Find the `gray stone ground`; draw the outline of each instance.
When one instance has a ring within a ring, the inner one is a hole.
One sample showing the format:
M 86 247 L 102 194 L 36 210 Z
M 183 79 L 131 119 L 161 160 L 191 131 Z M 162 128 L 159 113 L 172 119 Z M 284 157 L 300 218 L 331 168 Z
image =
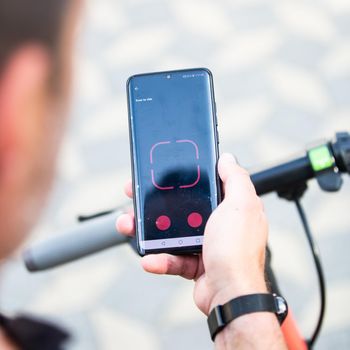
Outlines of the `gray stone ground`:
M 129 147 L 128 143 L 125 83 L 129 75 L 139 72 L 202 66 L 210 68 L 214 72 L 222 150 L 234 152 L 244 166 L 264 165 L 297 152 L 308 142 L 333 135 L 337 130 L 350 129 L 350 2 L 346 0 L 249 0 L 223 1 L 89 0 L 80 29 L 75 61 L 76 71 L 72 116 L 60 158 L 58 174 L 49 204 L 33 234 L 32 241 L 50 236 L 73 224 L 76 214 L 108 209 L 124 202 L 122 187 L 129 175 Z M 137 256 L 126 245 L 45 273 L 31 274 L 26 272 L 18 255 L 3 267 L 0 291 L 0 308 L 9 312 L 21 310 L 31 311 L 59 322 L 74 331 L 75 336 L 67 350 L 150 349 L 211 349 L 205 319 L 192 304 L 192 283 L 173 277 L 158 277 L 145 274 L 140 268 Z M 313 181 L 304 202 L 321 251 L 328 287 L 328 303 L 325 324 L 316 349 L 350 349 L 350 309 L 348 299 L 350 292 L 350 222 L 348 217 L 350 182 L 347 176 L 342 192 L 334 194 L 321 193 Z M 293 308 L 304 334 L 310 335 L 318 309 L 317 283 L 304 236 L 293 205 L 269 195 L 264 199 L 271 226 L 270 242 L 274 253 L 274 264 L 284 292 Z

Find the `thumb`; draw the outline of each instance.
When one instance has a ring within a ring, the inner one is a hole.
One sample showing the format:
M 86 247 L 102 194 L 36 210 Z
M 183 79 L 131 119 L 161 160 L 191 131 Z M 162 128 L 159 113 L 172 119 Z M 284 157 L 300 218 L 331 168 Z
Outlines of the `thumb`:
M 226 183 L 228 178 L 233 171 L 237 162 L 234 156 L 230 153 L 223 153 L 220 157 L 218 163 L 218 169 L 219 175 L 221 179 L 224 184 Z
M 235 200 L 241 198 L 249 193 L 256 192 L 252 183 L 248 172 L 237 164 L 235 157 L 229 153 L 224 153 L 219 157 L 218 168 L 219 175 L 223 183 L 223 188 L 225 196 L 225 199 L 230 199 Z

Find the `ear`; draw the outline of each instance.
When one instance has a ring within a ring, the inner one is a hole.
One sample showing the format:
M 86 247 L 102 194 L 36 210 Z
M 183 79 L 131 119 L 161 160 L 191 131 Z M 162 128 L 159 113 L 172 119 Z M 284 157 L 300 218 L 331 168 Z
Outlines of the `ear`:
M 47 103 L 47 86 L 50 69 L 50 61 L 48 53 L 44 47 L 34 44 L 29 44 L 15 51 L 7 61 L 0 77 L 0 189 L 4 181 L 10 177 L 13 178 L 14 174 L 22 169 L 17 168 L 20 165 L 25 166 L 26 159 L 31 156 L 32 148 L 32 143 L 36 141 L 40 131 L 40 124 L 44 116 Z

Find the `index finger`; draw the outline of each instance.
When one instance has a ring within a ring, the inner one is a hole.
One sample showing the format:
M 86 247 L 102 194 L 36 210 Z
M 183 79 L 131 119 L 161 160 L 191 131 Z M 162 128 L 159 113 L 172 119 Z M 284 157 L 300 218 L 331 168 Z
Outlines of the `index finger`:
M 134 197 L 133 196 L 132 180 L 130 178 L 126 183 L 124 187 L 124 191 L 126 195 L 130 198 Z

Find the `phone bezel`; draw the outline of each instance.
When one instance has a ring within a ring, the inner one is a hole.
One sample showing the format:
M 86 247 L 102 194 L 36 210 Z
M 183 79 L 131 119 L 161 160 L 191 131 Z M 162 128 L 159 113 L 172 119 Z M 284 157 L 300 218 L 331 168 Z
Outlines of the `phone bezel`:
M 213 78 L 212 72 L 206 68 L 190 68 L 186 69 L 174 70 L 167 71 L 153 72 L 136 74 L 129 77 L 126 84 L 127 96 L 129 136 L 131 161 L 133 196 L 133 207 L 134 205 L 136 244 L 137 250 L 140 256 L 143 256 L 147 254 L 168 253 L 175 254 L 175 255 L 188 254 L 201 253 L 202 249 L 202 244 L 193 246 L 177 247 L 170 247 L 159 249 L 155 249 L 147 250 L 142 248 L 140 244 L 140 239 L 142 236 L 139 232 L 138 218 L 139 206 L 136 193 L 137 186 L 140 184 L 136 183 L 135 163 L 136 159 L 133 132 L 132 118 L 131 113 L 132 105 L 130 89 L 131 81 L 138 77 L 153 75 L 165 75 L 165 76 L 184 72 L 203 71 L 207 73 L 209 77 L 212 106 L 212 115 L 214 144 L 216 159 L 215 158 L 216 167 L 215 172 L 218 198 L 217 205 L 221 202 L 222 196 L 221 184 L 217 170 L 217 163 L 219 155 L 219 141 L 217 127 L 218 125 L 217 120 Z

